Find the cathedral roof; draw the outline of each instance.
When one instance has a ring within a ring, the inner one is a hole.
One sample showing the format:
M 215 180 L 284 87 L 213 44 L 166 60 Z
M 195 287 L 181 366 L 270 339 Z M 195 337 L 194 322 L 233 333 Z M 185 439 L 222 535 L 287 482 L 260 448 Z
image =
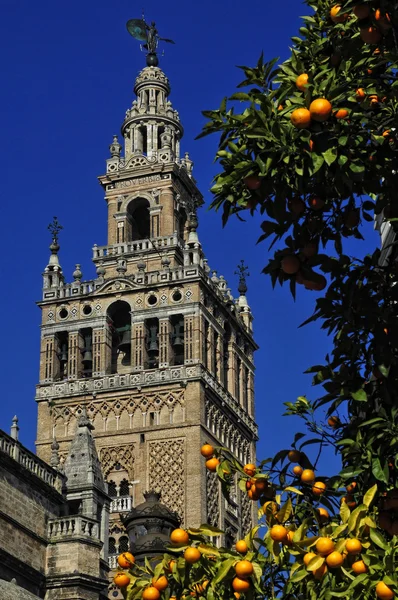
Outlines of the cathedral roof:
M 18 586 L 14 581 L 10 582 L 0 579 L 0 600 L 15 600 L 16 598 L 19 600 L 39 600 L 39 596 L 37 596 L 27 590 L 23 588 Z
M 70 446 L 69 453 L 66 459 L 64 468 L 67 479 L 67 487 L 69 492 L 78 489 L 88 488 L 86 486 L 94 486 L 105 492 L 105 485 L 101 467 L 93 437 L 91 432 L 94 428 L 84 408 L 81 414 L 78 421 L 75 435 Z

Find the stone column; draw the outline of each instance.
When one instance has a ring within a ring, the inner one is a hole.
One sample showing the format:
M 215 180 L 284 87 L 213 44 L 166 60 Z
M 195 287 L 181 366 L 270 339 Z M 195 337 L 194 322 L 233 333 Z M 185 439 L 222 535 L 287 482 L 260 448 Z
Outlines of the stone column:
M 234 344 L 231 338 L 230 344 L 229 342 L 228 347 L 228 363 L 227 384 L 227 388 L 229 392 L 232 396 L 236 397 L 235 388 L 236 366 L 236 357 L 234 349 Z
M 222 348 L 222 336 L 218 333 L 216 331 L 215 344 L 215 353 L 216 377 L 220 383 L 223 381 L 223 371 Z
M 106 334 L 106 330 L 103 328 L 94 328 L 92 336 L 92 346 L 93 368 L 93 375 L 104 375 L 107 371 L 108 362 L 110 363 L 111 344 L 111 340 L 108 340 L 108 345 L 105 340 Z
M 249 416 L 253 417 L 254 419 L 254 373 L 250 370 L 248 370 L 247 385 L 247 398 L 248 412 Z
M 207 352 L 207 367 L 211 373 L 215 376 L 216 374 L 215 356 L 214 347 L 214 339 L 215 339 L 213 326 L 210 323 L 208 329 L 207 347 L 208 351 Z
M 172 354 L 170 335 L 171 333 L 171 326 L 169 318 L 164 319 L 159 319 L 159 337 L 158 341 L 159 345 L 159 366 L 160 368 L 169 366 L 171 360 Z
M 68 367 L 67 371 L 68 379 L 77 379 L 81 377 L 83 369 L 82 358 L 82 350 L 84 346 L 84 341 L 82 337 L 78 331 L 76 332 L 69 332 L 68 337 Z
M 145 368 L 146 358 L 145 335 L 145 325 L 142 321 L 141 323 L 134 323 L 132 327 L 133 350 L 132 357 L 132 368 L 136 371 L 141 370 Z
M 184 353 L 184 359 L 185 363 L 192 363 L 195 356 L 195 342 L 194 325 L 195 325 L 193 316 L 184 316 L 184 330 L 185 334 Z
M 59 360 L 57 355 L 58 347 L 57 337 L 54 335 L 43 337 L 41 344 L 42 348 L 41 350 L 40 369 L 40 381 L 46 382 L 56 380 L 59 375 Z
M 163 236 L 173 235 L 177 228 L 175 223 L 174 210 L 174 194 L 171 188 L 162 190 L 161 195 L 159 199 L 160 204 L 163 208 L 162 209 L 160 221 L 160 235 Z
M 247 399 L 247 369 L 241 360 L 240 365 L 240 373 L 239 378 L 240 386 L 239 395 L 240 399 L 240 403 L 243 409 L 247 412 L 248 408 Z
M 108 209 L 108 245 L 115 244 L 117 239 L 117 224 L 114 216 L 117 212 L 118 198 L 115 196 L 107 199 Z

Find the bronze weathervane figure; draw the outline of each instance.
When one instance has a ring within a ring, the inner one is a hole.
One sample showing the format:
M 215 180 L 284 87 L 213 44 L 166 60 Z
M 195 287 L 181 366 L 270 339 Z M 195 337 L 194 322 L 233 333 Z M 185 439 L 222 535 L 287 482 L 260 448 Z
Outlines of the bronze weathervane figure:
M 128 32 L 136 39 L 145 43 L 141 45 L 141 49 L 147 50 L 146 59 L 147 66 L 157 66 L 159 62 L 157 52 L 159 41 L 161 41 L 174 44 L 175 42 L 170 39 L 160 37 L 154 21 L 152 21 L 150 25 L 146 22 L 143 15 L 142 19 L 130 19 L 126 25 Z

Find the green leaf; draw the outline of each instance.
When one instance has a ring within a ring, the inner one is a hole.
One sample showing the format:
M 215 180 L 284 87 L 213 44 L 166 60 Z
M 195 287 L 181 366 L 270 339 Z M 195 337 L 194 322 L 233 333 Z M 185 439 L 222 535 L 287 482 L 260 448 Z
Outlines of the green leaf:
M 370 537 L 373 542 L 382 549 L 386 550 L 388 546 L 385 541 L 384 538 L 380 532 L 375 529 L 371 528 L 370 531 Z
M 324 157 L 326 162 L 328 165 L 329 167 L 337 158 L 337 152 L 336 148 L 329 148 L 328 150 L 322 153 L 323 157 Z
M 231 100 L 248 101 L 252 100 L 251 96 L 247 93 L 241 92 L 236 92 L 238 93 L 234 93 L 229 99 Z
M 361 401 L 366 402 L 367 400 L 367 395 L 364 389 L 362 388 L 361 388 L 355 392 L 351 393 L 351 397 L 355 400 L 357 401 Z
M 372 461 L 372 472 L 376 479 L 385 483 L 388 483 L 389 472 L 387 462 L 384 467 L 384 469 L 382 466 L 379 457 L 375 457 Z
M 309 571 L 314 571 L 321 567 L 324 563 L 325 562 L 325 558 L 319 555 L 313 558 L 312 558 L 307 567 L 308 572 Z
M 363 498 L 363 503 L 368 507 L 369 507 L 373 500 L 377 492 L 378 487 L 376 483 L 375 485 L 370 488 L 365 494 Z
M 302 580 L 306 577 L 308 576 L 308 572 L 304 569 L 298 569 L 294 574 L 289 577 L 289 582 L 292 583 L 296 583 Z
M 214 536 L 218 536 L 223 534 L 223 531 L 215 527 L 206 524 L 202 524 L 199 528 L 193 528 L 187 529 L 187 532 L 194 535 L 204 535 L 213 537 Z
M 236 561 L 236 558 L 232 558 L 226 560 L 222 562 L 216 574 L 212 580 L 211 582 L 211 586 L 214 590 L 216 585 L 216 584 L 223 580 L 228 574 L 233 565 Z

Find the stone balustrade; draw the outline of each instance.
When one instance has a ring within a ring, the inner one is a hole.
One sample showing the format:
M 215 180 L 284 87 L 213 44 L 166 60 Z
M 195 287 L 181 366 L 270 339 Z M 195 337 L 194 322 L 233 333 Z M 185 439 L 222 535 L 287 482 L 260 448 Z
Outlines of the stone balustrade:
M 61 494 L 64 480 L 63 476 L 23 446 L 16 440 L 7 435 L 4 431 L 0 430 L 0 453 L 2 452 L 10 457 L 24 468 Z
M 109 555 L 108 558 L 108 565 L 111 570 L 116 569 L 118 569 L 118 565 L 117 561 L 118 555 L 116 554 L 114 555 Z
M 55 542 L 62 539 L 72 537 L 86 537 L 94 539 L 98 539 L 99 535 L 98 522 L 89 518 L 78 515 L 76 516 L 71 516 L 48 520 L 48 536 L 51 542 Z
M 128 512 L 131 510 L 132 506 L 132 500 L 131 496 L 122 496 L 120 497 L 114 498 L 111 502 L 110 508 L 110 512 L 113 513 Z
M 158 237 L 154 239 L 146 239 L 126 242 L 104 246 L 99 246 L 95 245 L 93 249 L 93 260 L 106 258 L 107 257 L 115 257 L 123 255 L 131 255 L 139 253 L 139 254 L 155 250 L 162 250 L 179 245 L 177 244 L 184 245 L 176 233 L 170 236 Z

